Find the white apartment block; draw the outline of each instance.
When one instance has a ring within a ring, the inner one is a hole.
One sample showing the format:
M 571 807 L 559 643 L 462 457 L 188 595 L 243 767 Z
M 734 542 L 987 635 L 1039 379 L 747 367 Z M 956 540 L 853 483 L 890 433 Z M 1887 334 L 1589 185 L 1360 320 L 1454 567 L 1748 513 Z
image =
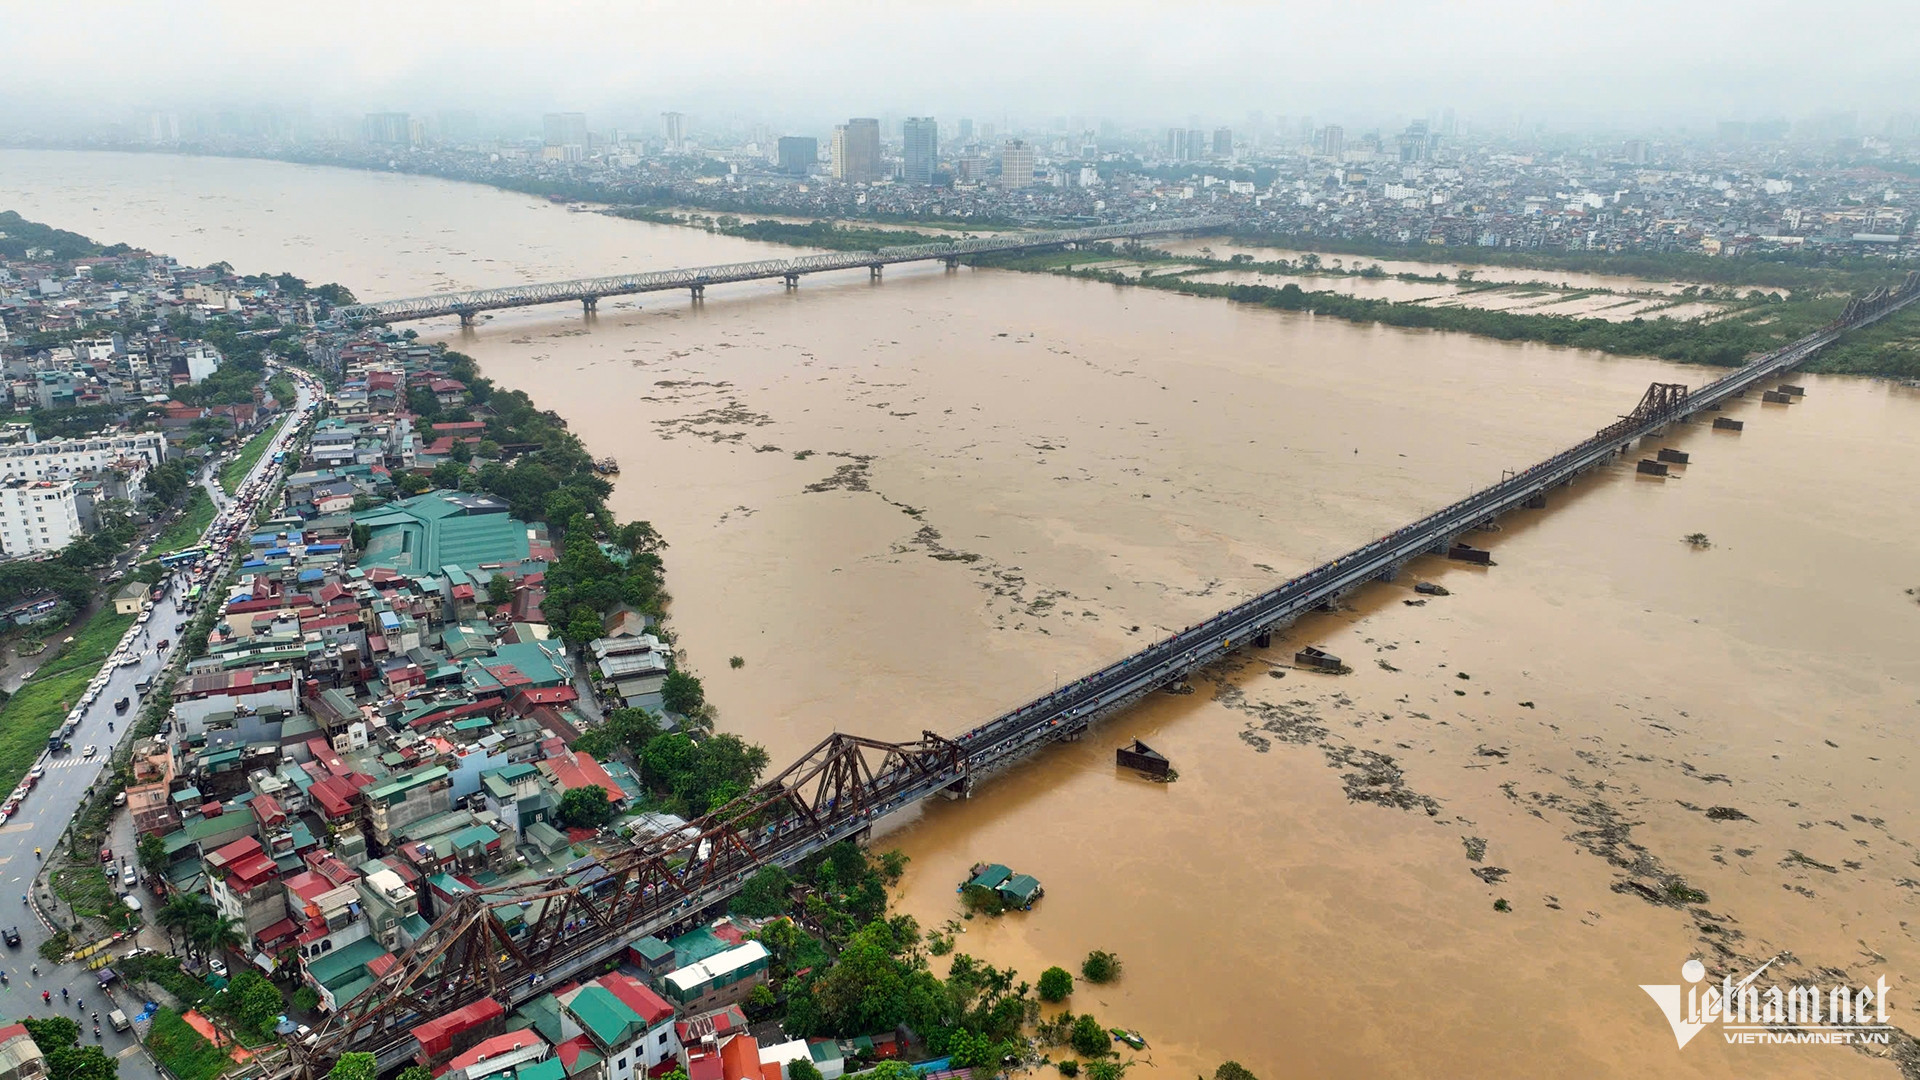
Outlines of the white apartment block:
M 135 459 L 144 462 L 135 472 L 156 466 L 164 460 L 166 445 L 164 435 L 158 432 L 139 433 L 44 441 L 0 447 L 0 480 L 34 481 L 95 473 Z
M 222 359 L 220 353 L 210 345 L 199 343 L 187 348 L 184 355 L 190 383 L 196 386 L 203 382 L 219 368 Z
M 13 481 L 0 486 L 0 552 L 8 556 L 19 557 L 59 550 L 83 534 L 73 484 L 65 482 L 41 481 L 35 482 Z

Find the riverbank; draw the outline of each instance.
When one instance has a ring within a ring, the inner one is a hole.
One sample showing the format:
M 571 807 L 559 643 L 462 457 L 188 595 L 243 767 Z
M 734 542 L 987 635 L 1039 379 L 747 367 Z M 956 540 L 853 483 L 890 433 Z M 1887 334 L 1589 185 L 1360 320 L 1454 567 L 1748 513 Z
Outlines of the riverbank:
M 1899 281 L 1903 274 L 1883 264 L 1813 268 L 1779 264 L 1702 276 L 1723 280 L 1722 287 L 1644 279 L 1644 289 L 1590 287 L 1532 296 L 1518 284 L 1550 289 L 1550 283 L 1475 282 L 1473 270 L 1388 273 L 1375 266 L 1329 264 L 1310 253 L 1300 262 L 1171 253 L 1137 241 L 1082 250 L 986 256 L 970 260 L 974 265 L 1088 278 L 1114 285 L 1150 288 L 1372 324 L 1467 333 L 1498 340 L 1535 342 L 1698 365 L 1732 367 L 1798 338 L 1837 317 L 1849 298 Z M 829 250 L 848 250 L 949 241 L 952 236 L 867 228 L 836 221 L 744 220 L 728 214 L 710 217 L 636 207 L 607 208 L 613 216 L 762 242 Z M 1805 365 L 1809 372 L 1920 379 L 1920 311 L 1909 310 L 1864 331 Z M 1630 276 L 1658 268 L 1699 272 L 1705 259 L 1676 256 L 1669 261 L 1643 255 L 1612 264 L 1604 256 L 1535 257 L 1496 260 L 1492 265 Z M 1437 295 L 1408 299 L 1352 295 L 1314 287 L 1326 278 L 1430 285 Z M 1234 272 L 1300 280 L 1277 285 L 1199 280 L 1202 275 Z M 1627 311 L 1602 316 L 1581 310 L 1594 297 L 1619 294 Z M 1508 310 L 1479 294 L 1497 293 L 1500 302 L 1543 300 L 1564 310 L 1540 312 Z M 1734 282 L 1773 286 L 1773 292 L 1740 288 Z

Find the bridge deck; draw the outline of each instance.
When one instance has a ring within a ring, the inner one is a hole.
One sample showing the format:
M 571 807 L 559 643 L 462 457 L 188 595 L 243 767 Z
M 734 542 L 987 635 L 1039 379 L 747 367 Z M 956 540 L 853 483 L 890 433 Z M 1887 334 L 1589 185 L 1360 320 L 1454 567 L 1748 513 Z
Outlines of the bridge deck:
M 341 307 L 335 314 L 344 321 L 360 323 L 388 323 L 450 315 L 470 316 L 484 311 L 570 301 L 595 301 L 604 297 L 759 280 L 793 278 L 814 273 L 1043 248 L 1057 245 L 1223 228 L 1233 223 L 1230 217 L 1204 216 L 1053 231 L 1014 233 L 945 242 L 898 246 L 864 251 L 836 252 L 699 267 L 683 268 L 440 294 Z

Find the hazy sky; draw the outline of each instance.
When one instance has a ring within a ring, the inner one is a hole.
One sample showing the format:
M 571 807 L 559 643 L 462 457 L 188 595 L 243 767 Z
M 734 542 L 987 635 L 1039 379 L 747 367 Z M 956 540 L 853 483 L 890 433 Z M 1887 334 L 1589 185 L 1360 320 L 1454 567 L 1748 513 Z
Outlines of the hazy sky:
M 218 0 L 116 3 L 93 0 L 0 0 L 0 109 L 23 112 L 243 106 L 253 100 L 344 112 L 472 107 L 485 113 L 583 109 L 594 127 L 651 116 L 661 109 L 797 120 L 884 114 L 992 119 L 1076 115 L 1146 122 L 1239 122 L 1248 112 L 1329 118 L 1423 114 L 1449 105 L 1468 117 L 1502 113 L 1565 121 L 1694 122 L 1856 108 L 1865 120 L 1920 104 L 1920 8 L 1910 0 L 1607 0 L 1505 0 L 1179 3 L 964 0 L 734 2 L 730 0 L 507 3 L 482 0 L 335 0 L 305 5 Z

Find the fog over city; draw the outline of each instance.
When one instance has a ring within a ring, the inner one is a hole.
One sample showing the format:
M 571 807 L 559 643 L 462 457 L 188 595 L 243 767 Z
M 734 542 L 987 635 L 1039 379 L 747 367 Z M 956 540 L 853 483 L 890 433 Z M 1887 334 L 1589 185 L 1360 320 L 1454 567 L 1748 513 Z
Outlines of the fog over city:
M 1235 119 L 1251 108 L 1382 122 L 1445 105 L 1478 115 L 1581 124 L 1682 125 L 1842 108 L 1876 118 L 1916 95 L 1920 72 L 1912 63 L 1914 9 L 1898 0 L 1848 0 L 1828 5 L 1630 0 L 1601 8 L 1491 0 L 1443 4 L 1396 0 L 1356 4 L 1071 2 L 875 5 L 844 0 L 799 4 L 568 3 L 532 6 L 440 0 L 403 4 L 350 0 L 305 10 L 224 0 L 133 6 L 87 0 L 65 4 L 6 4 L 5 63 L 0 65 L 0 121 L 12 126 L 86 118 L 117 108 L 208 108 L 247 102 L 324 110 L 465 108 L 530 116 L 547 109 L 586 109 L 615 120 L 675 108 L 712 118 L 730 114 L 799 122 L 877 111 L 990 114 L 1002 119 L 1080 112 L 1154 124 L 1200 114 Z M 84 39 L 84 62 L 69 54 Z

